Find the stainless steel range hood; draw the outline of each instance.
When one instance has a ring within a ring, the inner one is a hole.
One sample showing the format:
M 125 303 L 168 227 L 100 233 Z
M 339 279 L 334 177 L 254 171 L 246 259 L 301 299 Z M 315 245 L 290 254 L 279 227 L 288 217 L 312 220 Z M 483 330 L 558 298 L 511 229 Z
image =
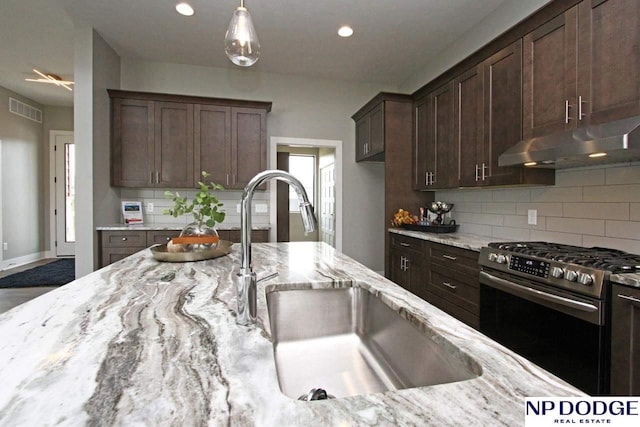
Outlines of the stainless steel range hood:
M 499 166 L 527 166 L 556 169 L 640 160 L 640 115 L 630 118 L 599 125 L 595 125 L 522 141 L 517 144 L 499 156 L 498 161 Z

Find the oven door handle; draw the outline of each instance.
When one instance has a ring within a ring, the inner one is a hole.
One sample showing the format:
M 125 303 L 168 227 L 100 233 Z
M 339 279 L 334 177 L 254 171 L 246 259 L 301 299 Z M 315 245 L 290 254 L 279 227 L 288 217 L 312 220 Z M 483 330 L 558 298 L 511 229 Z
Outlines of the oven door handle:
M 535 289 L 523 285 L 515 284 L 509 281 L 483 271 L 480 272 L 480 277 L 492 282 L 488 285 L 508 292 L 510 290 L 515 292 L 558 304 L 578 310 L 586 312 L 596 312 L 600 309 L 594 305 L 551 294 Z

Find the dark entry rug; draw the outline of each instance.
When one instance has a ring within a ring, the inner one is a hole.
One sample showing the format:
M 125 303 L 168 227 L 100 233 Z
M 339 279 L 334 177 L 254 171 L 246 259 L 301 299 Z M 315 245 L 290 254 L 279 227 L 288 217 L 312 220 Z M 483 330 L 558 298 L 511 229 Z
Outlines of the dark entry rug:
M 10 275 L 0 279 L 0 288 L 16 288 L 42 286 L 60 286 L 75 280 L 75 260 L 72 258 L 63 258 L 28 270 Z

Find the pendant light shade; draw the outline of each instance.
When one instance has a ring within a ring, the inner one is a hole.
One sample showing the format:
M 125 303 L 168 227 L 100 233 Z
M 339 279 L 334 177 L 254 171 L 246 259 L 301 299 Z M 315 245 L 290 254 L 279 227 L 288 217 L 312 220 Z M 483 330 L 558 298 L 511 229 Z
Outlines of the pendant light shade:
M 252 65 L 258 60 L 260 53 L 260 46 L 257 34 L 253 25 L 251 17 L 247 9 L 244 7 L 243 0 L 241 0 L 241 6 L 235 10 L 225 36 L 225 52 L 229 59 L 236 65 L 247 67 Z

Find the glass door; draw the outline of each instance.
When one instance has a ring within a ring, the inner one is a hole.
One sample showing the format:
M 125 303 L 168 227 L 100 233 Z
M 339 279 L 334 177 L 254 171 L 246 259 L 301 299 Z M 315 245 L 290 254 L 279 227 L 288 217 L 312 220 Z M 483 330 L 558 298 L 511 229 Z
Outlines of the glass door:
M 55 189 L 55 214 L 56 240 L 55 244 L 56 256 L 75 256 L 75 155 L 73 135 L 66 135 L 56 135 L 55 152 L 55 166 L 56 170 Z

